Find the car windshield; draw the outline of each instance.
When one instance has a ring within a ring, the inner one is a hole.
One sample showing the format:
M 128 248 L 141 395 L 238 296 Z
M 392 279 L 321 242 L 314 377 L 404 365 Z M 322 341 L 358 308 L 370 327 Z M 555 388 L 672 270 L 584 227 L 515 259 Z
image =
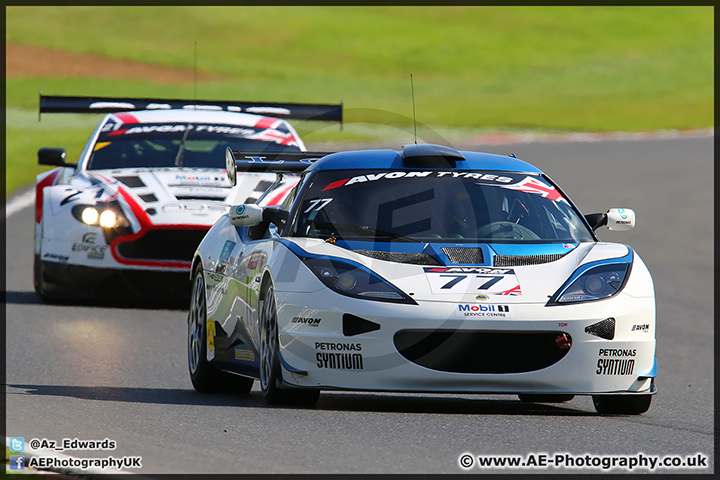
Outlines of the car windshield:
M 128 128 L 101 132 L 95 144 L 87 166 L 89 170 L 124 168 L 165 167 L 225 168 L 225 151 L 227 147 L 238 150 L 275 152 L 282 151 L 299 151 L 292 133 L 246 126 L 175 124 L 143 124 Z
M 419 242 L 434 242 L 533 243 L 594 241 L 593 236 L 576 211 L 555 187 L 542 176 L 533 174 L 483 171 L 389 171 L 321 171 L 312 179 L 299 207 L 296 220 L 290 231 L 291 236 L 328 239 Z

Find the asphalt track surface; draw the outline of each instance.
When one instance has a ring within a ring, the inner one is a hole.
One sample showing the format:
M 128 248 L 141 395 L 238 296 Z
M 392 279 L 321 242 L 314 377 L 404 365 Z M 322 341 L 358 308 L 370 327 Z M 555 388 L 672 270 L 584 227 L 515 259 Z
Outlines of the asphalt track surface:
M 323 392 L 316 408 L 265 407 L 257 382 L 249 397 L 198 394 L 192 388 L 187 371 L 185 309 L 60 305 L 42 305 L 32 287 L 32 207 L 13 214 L 7 221 L 6 435 L 35 439 L 116 440 L 115 451 L 65 451 L 75 458 L 142 456 L 141 474 L 174 473 L 464 473 L 458 462 L 461 455 L 518 455 L 528 460 L 528 454 L 590 456 L 706 456 L 707 468 L 655 469 L 662 473 L 714 473 L 714 383 L 713 266 L 714 262 L 713 137 L 665 140 L 475 146 L 475 150 L 515 155 L 539 166 L 558 182 L 584 213 L 602 212 L 612 207 L 630 207 L 637 212 L 637 228 L 628 232 L 598 231 L 601 240 L 628 243 L 645 260 L 655 281 L 658 318 L 657 334 L 658 390 L 648 413 L 640 416 L 598 416 L 589 397 L 578 397 L 565 404 L 524 404 L 512 396 L 434 395 L 339 392 Z M 477 464 L 468 471 L 476 473 L 649 473 L 649 469 L 553 468 L 480 469 Z

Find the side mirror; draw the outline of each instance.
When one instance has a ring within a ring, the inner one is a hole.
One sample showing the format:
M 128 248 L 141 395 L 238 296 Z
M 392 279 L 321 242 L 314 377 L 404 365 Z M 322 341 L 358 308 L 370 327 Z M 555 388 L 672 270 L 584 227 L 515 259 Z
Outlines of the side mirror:
M 625 208 L 612 208 L 607 213 L 607 226 L 609 230 L 624 231 L 634 228 L 635 224 L 635 213 L 633 210 Z
M 585 215 L 585 219 L 594 231 L 603 226 L 607 226 L 609 230 L 620 231 L 625 231 L 634 228 L 635 224 L 635 213 L 633 210 L 625 208 L 613 208 L 604 213 L 598 213 Z
M 255 226 L 262 222 L 263 218 L 263 208 L 255 204 L 243 204 L 239 205 L 231 206 L 229 212 L 229 218 L 232 225 L 240 227 L 241 226 L 249 226 L 247 227 Z
M 43 147 L 38 150 L 38 164 L 45 165 L 67 167 L 73 167 L 77 165 L 73 163 L 71 164 L 65 162 L 66 154 L 65 148 L 57 147 Z
M 230 207 L 229 218 L 232 225 L 237 226 L 242 226 L 253 227 L 263 223 L 273 223 L 280 229 L 284 229 L 286 223 L 289 216 L 289 212 L 277 208 L 269 207 L 262 207 L 256 204 L 242 204 Z

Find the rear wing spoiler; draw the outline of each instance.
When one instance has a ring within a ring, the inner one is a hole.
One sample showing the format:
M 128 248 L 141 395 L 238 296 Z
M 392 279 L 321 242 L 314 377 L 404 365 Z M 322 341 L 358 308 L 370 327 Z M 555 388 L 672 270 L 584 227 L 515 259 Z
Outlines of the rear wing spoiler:
M 342 114 L 343 104 L 277 103 L 233 101 L 188 100 L 176 99 L 78 96 L 60 96 L 44 95 L 40 91 L 39 112 L 39 120 L 42 113 L 112 113 L 139 110 L 162 109 L 196 109 L 237 112 L 291 119 L 323 121 L 338 122 L 342 124 Z
M 234 186 L 237 182 L 237 171 L 256 173 L 264 172 L 275 173 L 281 176 L 286 173 L 299 173 L 303 171 L 318 159 L 335 152 L 302 152 L 298 151 L 282 152 L 271 152 L 232 150 L 229 146 L 226 150 L 226 167 L 229 181 Z

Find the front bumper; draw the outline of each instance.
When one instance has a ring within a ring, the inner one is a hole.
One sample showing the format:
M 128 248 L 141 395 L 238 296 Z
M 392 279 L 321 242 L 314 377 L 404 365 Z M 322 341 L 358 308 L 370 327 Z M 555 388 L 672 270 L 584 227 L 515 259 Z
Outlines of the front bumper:
M 73 264 L 42 261 L 36 256 L 40 266 L 38 274 L 42 279 L 42 294 L 49 298 L 60 299 L 107 299 L 130 298 L 165 299 L 175 299 L 187 302 L 190 298 L 191 284 L 189 277 L 189 269 L 180 271 L 167 271 L 111 268 L 105 267 L 91 267 Z
M 276 292 L 278 299 L 279 336 L 284 382 L 290 386 L 338 389 L 382 391 L 517 394 L 522 393 L 608 394 L 613 393 L 654 393 L 652 378 L 658 373 L 655 358 L 655 298 L 634 298 L 621 294 L 611 299 L 583 304 L 548 307 L 541 304 L 511 304 L 506 317 L 459 318 L 457 303 L 432 301 L 410 306 L 346 298 L 331 292 L 315 294 L 309 306 L 309 295 L 289 292 Z M 614 317 L 615 325 L 612 340 L 587 333 L 586 327 Z M 336 305 L 328 309 L 322 305 Z

